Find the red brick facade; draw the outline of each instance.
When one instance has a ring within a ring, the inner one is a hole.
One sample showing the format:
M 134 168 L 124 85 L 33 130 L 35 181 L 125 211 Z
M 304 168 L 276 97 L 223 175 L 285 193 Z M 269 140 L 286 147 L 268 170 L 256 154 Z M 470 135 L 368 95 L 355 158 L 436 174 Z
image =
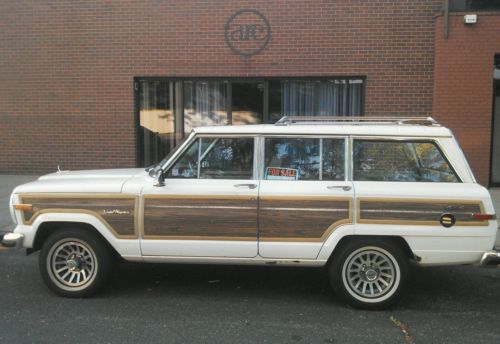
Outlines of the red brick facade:
M 434 16 L 440 9 L 442 1 L 381 1 L 230 1 L 152 1 L 27 1 L 8 0 L 0 2 L 0 145 L 0 172 L 42 172 L 54 170 L 58 164 L 69 169 L 135 166 L 135 120 L 133 96 L 133 76 L 366 76 L 365 115 L 430 115 L 432 110 L 434 39 Z M 257 8 L 270 22 L 272 34 L 268 47 L 261 53 L 248 59 L 236 55 L 226 46 L 224 38 L 224 22 L 236 11 L 245 8 Z
M 8 1 L 0 2 L 0 145 L 0 173 L 38 173 L 54 170 L 58 164 L 67 169 L 121 167 L 136 165 L 136 147 L 133 78 L 139 76 L 366 76 L 365 115 L 414 116 L 432 114 L 456 132 L 479 180 L 483 183 L 488 181 L 492 90 L 491 84 L 493 52 L 500 52 L 499 40 L 500 16 L 480 14 L 478 24 L 465 27 L 460 14 L 450 15 L 450 39 L 444 40 L 440 0 L 416 1 L 264 1 L 99 1 L 91 3 L 84 1 Z M 259 54 L 247 59 L 234 54 L 226 45 L 224 38 L 224 23 L 236 11 L 245 8 L 257 8 L 270 22 L 272 34 L 268 47 Z
M 463 17 L 464 13 L 452 13 L 449 18 L 449 36 L 446 40 L 444 34 L 444 17 L 438 16 L 436 22 L 435 53 L 435 81 L 433 114 L 436 119 L 453 130 L 460 142 L 479 182 L 487 186 L 489 177 L 493 89 L 493 63 L 495 53 L 500 53 L 500 13 L 479 13 L 477 25 L 464 25 Z

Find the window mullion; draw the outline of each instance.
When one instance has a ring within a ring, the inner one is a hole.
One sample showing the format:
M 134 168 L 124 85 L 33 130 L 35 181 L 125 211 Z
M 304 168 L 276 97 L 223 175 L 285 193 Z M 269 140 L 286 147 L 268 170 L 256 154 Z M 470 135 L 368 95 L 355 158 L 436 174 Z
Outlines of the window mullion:
M 322 180 L 323 164 L 323 138 L 320 138 L 319 149 L 319 178 L 320 182 Z
M 202 142 L 202 138 L 199 138 L 198 145 L 198 156 L 197 173 L 197 179 L 200 179 L 200 175 L 201 159 L 201 152 Z

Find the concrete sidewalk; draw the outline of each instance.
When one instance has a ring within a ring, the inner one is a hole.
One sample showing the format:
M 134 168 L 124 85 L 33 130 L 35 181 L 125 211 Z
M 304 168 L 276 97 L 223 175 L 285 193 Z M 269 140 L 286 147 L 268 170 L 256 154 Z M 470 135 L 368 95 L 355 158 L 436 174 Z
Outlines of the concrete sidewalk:
M 25 183 L 35 180 L 39 177 L 35 175 L 0 175 L 0 232 L 9 231 L 12 227 L 12 223 L 8 208 L 9 198 L 12 191 L 16 186 Z M 496 212 L 496 214 L 500 214 L 500 188 L 493 188 L 489 190 L 493 200 L 494 205 Z M 500 247 L 500 236 L 497 241 L 497 247 Z
M 38 175 L 0 175 L 0 232 L 5 232 L 11 230 L 12 226 L 12 222 L 8 207 L 9 201 L 10 196 L 14 188 L 19 185 L 38 179 Z

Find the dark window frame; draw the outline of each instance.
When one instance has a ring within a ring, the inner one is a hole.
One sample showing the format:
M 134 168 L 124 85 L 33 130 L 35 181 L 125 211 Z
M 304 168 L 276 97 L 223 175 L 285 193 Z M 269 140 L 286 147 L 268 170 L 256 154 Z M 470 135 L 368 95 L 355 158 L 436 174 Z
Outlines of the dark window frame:
M 450 0 L 449 7 L 450 12 L 491 12 L 500 11 L 500 0 L 493 0 L 495 1 L 489 0 Z

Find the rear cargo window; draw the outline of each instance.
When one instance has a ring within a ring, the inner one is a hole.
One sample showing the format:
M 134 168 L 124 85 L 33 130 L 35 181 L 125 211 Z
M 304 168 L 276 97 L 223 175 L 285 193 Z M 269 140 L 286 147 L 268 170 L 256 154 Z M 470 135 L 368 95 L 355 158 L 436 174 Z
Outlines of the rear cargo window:
M 355 140 L 353 148 L 353 178 L 357 181 L 388 181 L 411 182 L 459 182 L 458 177 L 440 150 L 434 142 L 424 141 L 401 141 L 379 140 Z

